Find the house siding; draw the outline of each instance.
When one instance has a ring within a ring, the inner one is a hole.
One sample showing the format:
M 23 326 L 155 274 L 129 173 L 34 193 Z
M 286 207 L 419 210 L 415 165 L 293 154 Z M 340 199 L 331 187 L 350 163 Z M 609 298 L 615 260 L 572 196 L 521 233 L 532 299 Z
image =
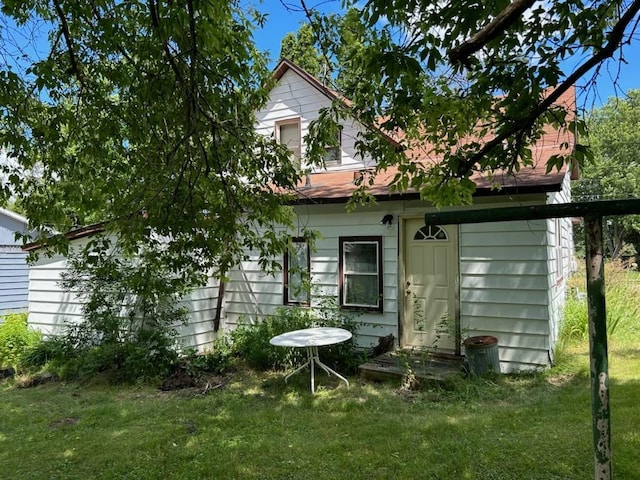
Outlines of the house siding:
M 549 340 L 550 346 L 549 355 L 552 362 L 555 358 L 555 349 L 562 323 L 567 291 L 567 281 L 572 272 L 576 271 L 576 261 L 574 254 L 573 223 L 571 218 L 547 219 L 548 250 L 549 266 L 548 288 L 550 293 L 549 314 Z M 548 204 L 571 203 L 571 182 L 568 174 L 564 179 L 561 191 L 548 194 Z
M 321 296 L 338 296 L 338 272 L 339 268 L 338 245 L 340 237 L 365 236 L 382 236 L 383 283 L 383 313 L 364 312 L 356 315 L 356 321 L 364 323 L 358 334 L 360 345 L 367 346 L 377 343 L 377 337 L 392 333 L 397 336 L 397 321 L 398 317 L 397 304 L 397 229 L 379 225 L 383 210 L 376 209 L 351 215 L 346 213 L 343 206 L 312 206 L 298 207 L 298 220 L 306 228 L 316 230 L 321 233 L 321 238 L 317 240 L 310 260 L 312 291 L 312 306 L 318 306 Z M 235 268 L 229 275 L 230 281 L 225 292 L 226 316 L 226 326 L 233 330 L 240 322 L 251 323 L 262 320 L 265 316 L 274 314 L 275 309 L 284 304 L 284 292 L 282 272 L 267 275 L 259 269 L 256 256 L 252 255 L 248 261 L 242 262 L 242 268 Z M 291 236 L 299 236 L 301 232 L 291 232 Z
M 546 220 L 459 225 L 459 313 L 463 336 L 493 335 L 499 338 L 501 369 L 505 372 L 533 369 L 548 366 L 555 337 L 551 334 L 550 315 L 554 293 L 549 290 L 550 247 Z M 357 318 L 364 324 L 359 333 L 359 344 L 364 347 L 377 343 L 377 338 L 390 333 L 398 338 L 402 313 L 400 300 L 403 251 L 399 241 L 404 218 L 418 217 L 434 209 L 419 201 L 389 201 L 351 213 L 346 212 L 343 205 L 297 206 L 298 224 L 321 233 L 321 237 L 316 243 L 316 250 L 311 253 L 312 305 L 317 305 L 318 295 L 338 295 L 338 239 L 342 236 L 383 236 L 384 309 L 382 313 L 364 313 Z M 243 273 L 236 269 L 232 274 L 225 298 L 227 307 L 226 326 L 232 330 L 240 321 L 259 321 L 283 304 L 282 274 L 266 275 L 259 270 L 256 257 L 252 258 L 243 264 Z M 514 204 L 504 198 L 480 201 L 470 208 L 500 207 Z M 544 195 L 519 198 L 517 204 L 538 204 L 545 201 Z M 395 217 L 391 228 L 379 223 L 385 214 L 391 214 Z M 291 232 L 291 236 L 298 236 L 301 232 Z
M 273 135 L 276 122 L 295 118 L 300 118 L 302 144 L 300 149 L 303 160 L 307 149 L 303 138 L 308 134 L 310 122 L 318 118 L 320 110 L 331 106 L 331 100 L 324 94 L 312 86 L 292 70 L 288 70 L 279 80 L 276 86 L 272 89 L 269 101 L 263 110 L 257 113 L 257 131 L 266 136 Z M 361 168 L 365 166 L 364 162 L 355 156 L 355 142 L 361 130 L 353 121 L 343 121 L 342 126 L 341 165 L 327 168 L 330 171 Z
M 19 243 L 15 238 L 15 233 L 19 232 L 24 234 L 28 232 L 28 223 L 25 218 L 7 210 L 0 209 L 0 322 L 2 322 L 2 316 L 11 313 L 26 311 L 28 303 L 28 284 L 29 268 L 26 261 L 27 255 L 21 249 Z
M 32 266 L 29 273 L 28 316 L 29 325 L 33 328 L 40 330 L 46 335 L 59 335 L 63 333 L 68 325 L 83 321 L 83 301 L 73 293 L 64 290 L 60 284 L 61 274 L 69 268 L 65 257 L 57 255 L 50 257 L 41 256 Z M 212 342 L 216 335 L 214 331 L 214 321 L 217 303 L 218 285 L 210 278 L 208 285 L 196 289 L 184 299 L 183 304 L 188 308 L 188 321 L 186 325 L 174 324 L 178 335 L 177 340 L 182 347 L 203 350 Z M 74 247 L 79 248 L 86 242 L 86 238 L 73 241 Z
M 459 318 L 463 336 L 494 335 L 499 339 L 501 371 L 508 372 L 547 367 L 552 359 L 558 319 L 552 316 L 560 307 L 566 275 L 559 280 L 554 265 L 562 265 L 567 272 L 571 263 L 569 247 L 559 249 L 550 243 L 557 237 L 546 220 L 459 225 Z M 362 312 L 356 319 L 363 325 L 359 332 L 359 344 L 363 347 L 374 345 L 380 336 L 391 334 L 398 338 L 402 317 L 403 279 L 401 230 L 405 219 L 419 217 L 434 209 L 419 201 L 389 201 L 348 214 L 343 205 L 296 205 L 298 230 L 290 232 L 291 236 L 300 236 L 303 228 L 318 231 L 321 235 L 311 253 L 312 306 L 317 306 L 321 296 L 338 296 L 339 237 L 376 236 L 382 237 L 383 283 L 383 312 Z M 283 272 L 268 274 L 261 271 L 256 252 L 247 252 L 247 259 L 229 273 L 225 288 L 221 321 L 222 331 L 229 331 L 242 322 L 259 322 L 283 305 Z M 30 269 L 29 320 L 31 325 L 48 333 L 60 333 L 65 322 L 82 321 L 82 304 L 72 293 L 62 291 L 58 282 L 61 274 L 67 267 L 64 257 L 42 258 Z M 205 350 L 217 334 L 213 331 L 218 292 L 218 281 L 211 280 L 209 285 L 194 292 L 185 302 L 190 311 L 188 325 L 177 327 L 183 346 Z M 505 197 L 479 200 L 471 209 L 514 205 Z M 519 205 L 545 202 L 545 195 L 518 198 Z M 393 225 L 387 226 L 379 223 L 386 214 L 393 214 Z M 557 262 L 554 251 L 564 255 L 562 262 Z
M 499 341 L 501 368 L 504 372 L 534 368 L 548 364 L 549 338 L 548 316 L 549 312 L 548 271 L 546 221 L 518 221 L 460 225 L 461 324 L 463 336 L 494 335 Z

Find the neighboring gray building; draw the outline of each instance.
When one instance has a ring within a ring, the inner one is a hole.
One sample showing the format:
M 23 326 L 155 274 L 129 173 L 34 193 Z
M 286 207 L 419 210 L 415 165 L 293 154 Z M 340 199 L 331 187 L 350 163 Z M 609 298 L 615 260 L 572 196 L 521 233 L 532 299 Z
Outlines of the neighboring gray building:
M 0 208 L 0 319 L 7 313 L 26 311 L 28 303 L 29 270 L 26 261 L 27 253 L 22 250 L 22 243 L 15 239 L 15 232 L 28 233 L 28 220 L 22 216 L 6 209 Z

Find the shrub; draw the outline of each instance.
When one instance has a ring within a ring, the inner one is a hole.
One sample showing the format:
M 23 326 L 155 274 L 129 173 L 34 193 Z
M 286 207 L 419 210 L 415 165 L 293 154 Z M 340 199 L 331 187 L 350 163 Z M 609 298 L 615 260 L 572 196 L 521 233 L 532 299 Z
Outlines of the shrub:
M 41 333 L 29 328 L 27 324 L 27 313 L 7 314 L 0 326 L 0 367 L 11 367 L 18 371 L 22 368 L 21 364 L 21 360 L 26 351 L 41 340 Z
M 331 367 L 351 372 L 357 367 L 362 359 L 363 354 L 357 350 L 356 336 L 359 325 L 354 319 L 353 314 L 339 309 L 334 298 L 325 297 L 317 308 L 308 308 L 293 306 L 286 306 L 277 308 L 273 315 L 267 317 L 262 321 L 254 324 L 242 323 L 231 333 L 232 346 L 235 353 L 246 361 L 249 366 L 260 370 L 275 369 L 289 369 L 302 363 L 306 360 L 306 353 L 305 349 L 276 347 L 271 345 L 269 341 L 272 337 L 289 331 L 320 326 L 345 328 L 354 335 L 350 341 L 322 348 L 322 361 Z
M 176 272 L 175 268 L 160 261 L 161 248 L 157 251 L 153 245 L 141 244 L 134 254 L 121 250 L 119 245 L 108 238 L 99 236 L 92 239 L 85 248 L 68 257 L 69 269 L 62 274 L 61 287 L 73 293 L 81 300 L 84 320 L 76 324 L 69 324 L 60 339 L 34 350 L 30 360 L 33 365 L 49 361 L 49 368 L 63 378 L 89 378 L 98 374 L 113 382 L 129 382 L 153 379 L 167 375 L 174 370 L 178 359 L 175 338 L 176 334 L 175 325 L 186 322 L 188 313 L 181 300 L 195 285 L 193 277 L 184 278 Z
M 193 377 L 199 377 L 205 374 L 221 374 L 227 371 L 231 368 L 233 360 L 233 353 L 230 341 L 228 337 L 219 337 L 214 340 L 213 345 L 202 354 L 198 354 L 194 351 L 190 352 L 185 358 L 188 374 Z
M 60 364 L 75 356 L 73 349 L 61 338 L 57 337 L 51 337 L 42 340 L 34 344 L 27 348 L 22 357 L 22 367 L 28 370 L 36 370 L 40 369 L 46 365 L 56 364 Z

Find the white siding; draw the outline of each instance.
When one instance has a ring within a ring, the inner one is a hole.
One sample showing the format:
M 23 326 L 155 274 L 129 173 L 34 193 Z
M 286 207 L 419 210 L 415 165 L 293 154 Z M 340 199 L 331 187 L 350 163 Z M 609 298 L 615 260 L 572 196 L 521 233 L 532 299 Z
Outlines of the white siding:
M 501 368 L 505 372 L 547 365 L 549 346 L 549 308 L 548 273 L 546 221 L 518 221 L 460 225 L 461 321 L 463 336 L 490 335 L 497 337 L 499 341 Z
M 362 346 L 376 345 L 378 337 L 392 333 L 397 337 L 398 312 L 397 307 L 397 229 L 395 225 L 391 229 L 379 224 L 386 210 L 378 208 L 347 215 L 343 206 L 310 206 L 298 207 L 300 224 L 307 228 L 319 231 L 322 237 L 316 241 L 316 250 L 311 252 L 312 305 L 318 305 L 318 296 L 326 295 L 338 296 L 338 247 L 339 237 L 352 236 L 382 236 L 383 284 L 383 313 L 364 313 L 356 317 L 357 321 L 367 324 L 361 329 L 359 341 Z M 230 281 L 225 292 L 226 314 L 226 324 L 232 328 L 244 317 L 243 321 L 259 321 L 284 303 L 282 274 L 266 275 L 258 269 L 257 260 L 253 256 L 249 262 L 243 262 L 243 268 L 230 272 Z M 298 236 L 300 232 L 291 232 L 292 236 Z
M 550 252 L 548 222 L 541 220 L 528 222 L 508 222 L 461 225 L 459 238 L 460 270 L 460 319 L 464 336 L 493 335 L 500 340 L 501 369 L 506 372 L 549 366 L 555 340 L 552 321 L 553 299 L 558 292 L 550 286 Z M 403 258 L 399 246 L 399 229 L 402 223 L 399 219 L 418 216 L 433 210 L 422 202 L 385 202 L 350 214 L 345 212 L 343 205 L 297 206 L 299 225 L 321 232 L 316 251 L 311 253 L 311 274 L 315 293 L 338 295 L 338 237 L 343 236 L 383 236 L 384 308 L 383 313 L 365 313 L 358 319 L 366 324 L 361 332 L 360 343 L 364 347 L 376 343 L 377 337 L 391 333 L 397 337 L 400 319 L 402 267 L 397 260 Z M 228 286 L 226 323 L 232 328 L 243 314 L 253 321 L 259 320 L 283 303 L 282 275 L 264 276 L 253 259 L 244 264 L 244 278 L 239 270 L 232 273 L 232 285 Z M 518 202 L 483 199 L 471 208 L 542 203 L 546 200 L 543 195 L 519 197 Z M 381 217 L 389 213 L 395 217 L 390 228 L 380 224 Z M 291 232 L 296 237 L 300 232 Z
M 572 252 L 570 246 L 558 250 L 553 244 L 556 237 L 551 221 L 533 221 L 460 225 L 459 230 L 459 281 L 460 321 L 465 336 L 485 334 L 497 336 L 500 343 L 501 370 L 505 372 L 548 366 L 552 358 L 566 274 L 559 278 L 553 265 L 561 265 L 568 275 L 569 258 L 557 263 L 554 252 L 559 252 L 568 257 Z M 419 216 L 434 209 L 419 201 L 392 201 L 347 214 L 343 205 L 308 205 L 296 207 L 299 227 L 316 230 L 321 234 L 311 255 L 312 303 L 318 304 L 318 295 L 338 295 L 338 241 L 341 236 L 382 236 L 384 310 L 380 313 L 365 312 L 357 319 L 365 324 L 359 333 L 359 344 L 366 347 L 376 343 L 378 337 L 392 333 L 397 339 L 402 313 L 400 309 L 403 294 L 400 237 L 401 219 Z M 225 288 L 221 328 L 234 328 L 243 316 L 248 321 L 259 321 L 283 304 L 283 281 L 281 272 L 268 275 L 261 271 L 255 254 L 249 253 L 249 259 L 230 273 Z M 30 271 L 29 320 L 31 325 L 49 333 L 58 333 L 65 322 L 82 320 L 81 305 L 75 296 L 61 290 L 57 282 L 66 265 L 64 257 L 40 258 Z M 195 292 L 186 301 L 191 311 L 189 324 L 179 329 L 185 345 L 204 349 L 214 337 L 213 327 L 219 283 L 213 280 L 208 286 Z M 473 208 L 513 205 L 513 201 L 482 199 Z M 544 195 L 518 198 L 518 205 L 544 202 Z M 381 225 L 380 221 L 386 213 L 394 216 L 392 226 Z M 568 246 L 570 241 L 567 226 L 560 221 L 563 231 L 561 238 Z M 291 236 L 300 236 L 301 231 L 292 231 Z
M 31 268 L 29 274 L 29 291 L 28 300 L 29 322 L 30 326 L 49 335 L 55 335 L 63 333 L 67 324 L 83 321 L 82 303 L 75 294 L 63 290 L 60 285 L 61 273 L 67 269 L 67 263 L 65 258 L 61 256 L 46 257 L 42 256 Z M 178 339 L 183 346 L 203 350 L 215 338 L 214 327 L 214 321 L 217 302 L 218 284 L 211 279 L 207 286 L 195 290 L 183 301 L 189 310 L 188 321 L 187 325 L 176 325 Z M 87 239 L 80 239 L 73 243 L 78 247 L 84 243 Z
M 573 226 L 571 218 L 547 219 L 548 235 L 548 246 L 549 268 L 548 286 L 550 294 L 549 315 L 550 329 L 549 333 L 550 349 L 550 357 L 553 362 L 555 354 L 555 347 L 561 325 L 567 292 L 567 279 L 576 268 L 574 253 Z M 571 184 L 570 175 L 568 174 L 564 177 L 562 191 L 548 194 L 548 204 L 571 203 Z
M 318 118 L 320 109 L 331 106 L 331 100 L 325 95 L 311 85 L 292 70 L 287 70 L 270 93 L 270 100 L 263 110 L 256 114 L 258 122 L 257 131 L 262 134 L 268 136 L 273 135 L 276 122 L 289 119 L 300 118 L 302 143 L 301 154 L 304 159 L 306 150 L 304 139 L 308 132 L 310 122 Z M 365 163 L 360 159 L 356 159 L 354 144 L 360 128 L 353 122 L 344 120 L 342 132 L 341 165 L 329 168 L 327 170 L 353 169 L 363 167 Z

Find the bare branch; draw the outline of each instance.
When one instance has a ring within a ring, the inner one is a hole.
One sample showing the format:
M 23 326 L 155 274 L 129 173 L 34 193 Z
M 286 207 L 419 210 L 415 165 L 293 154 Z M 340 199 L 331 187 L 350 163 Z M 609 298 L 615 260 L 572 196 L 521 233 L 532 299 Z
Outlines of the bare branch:
M 452 65 L 461 64 L 469 67 L 469 56 L 481 49 L 486 44 L 500 35 L 519 19 L 523 12 L 532 6 L 538 0 L 516 0 L 510 4 L 490 22 L 468 40 L 450 50 L 448 54 L 449 60 Z
M 72 71 L 80 83 L 83 83 L 83 75 L 79 64 L 76 57 L 72 38 L 69 29 L 67 20 L 58 0 L 54 0 L 53 3 L 60 22 L 62 33 L 66 41 Z
M 581 65 L 547 96 L 526 116 L 512 123 L 510 127 L 487 143 L 477 152 L 466 161 L 461 163 L 457 173 L 463 176 L 472 169 L 475 164 L 492 150 L 513 134 L 531 129 L 538 118 L 546 111 L 573 85 L 590 70 L 599 65 L 608 58 L 612 57 L 622 42 L 626 28 L 634 19 L 640 10 L 640 0 L 635 0 L 607 35 L 607 44 Z

